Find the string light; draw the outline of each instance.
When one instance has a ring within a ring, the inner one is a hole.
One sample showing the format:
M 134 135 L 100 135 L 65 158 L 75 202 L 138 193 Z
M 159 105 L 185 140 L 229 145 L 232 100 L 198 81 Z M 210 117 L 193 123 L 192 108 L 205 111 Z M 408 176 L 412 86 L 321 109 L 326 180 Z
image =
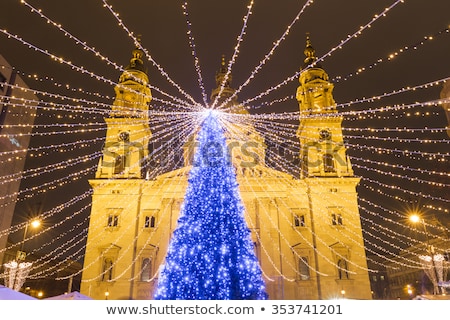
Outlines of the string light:
M 395 127 L 365 127 L 359 120 L 370 119 L 396 119 L 400 117 L 442 116 L 437 112 L 433 113 L 417 112 L 416 108 L 440 106 L 450 102 L 449 98 L 368 108 L 364 103 L 374 103 L 384 98 L 421 89 L 435 88 L 448 81 L 448 77 L 420 85 L 404 87 L 390 92 L 368 98 L 364 97 L 336 105 L 347 124 L 354 125 L 342 128 L 352 163 L 361 180 L 360 186 L 383 197 L 389 197 L 408 203 L 407 196 L 434 201 L 424 207 L 443 212 L 449 211 L 439 203 L 449 203 L 446 198 L 434 195 L 432 191 L 418 192 L 419 187 L 447 187 L 448 183 L 436 179 L 448 177 L 448 173 L 434 168 L 433 164 L 444 163 L 448 157 L 448 142 L 442 135 L 446 128 L 428 127 L 414 128 L 411 122 L 405 126 L 392 122 Z M 94 162 L 101 156 L 101 152 L 84 152 L 90 145 L 104 140 L 105 124 L 98 119 L 109 114 L 110 104 L 30 89 L 26 89 L 31 92 L 50 98 L 69 102 L 61 103 L 42 101 L 21 100 L 10 97 L 1 103 L 7 107 L 38 105 L 33 109 L 45 111 L 55 117 L 67 112 L 72 115 L 45 127 L 38 125 L 30 136 L 36 137 L 43 136 L 61 137 L 71 133 L 78 142 L 46 142 L 38 147 L 29 149 L 35 156 L 52 161 L 47 167 L 41 166 L 23 171 L 24 178 L 31 179 L 70 167 L 77 168 L 72 175 L 27 188 L 20 192 L 3 196 L 2 201 L 18 197 L 23 201 L 81 179 L 95 170 Z M 156 156 L 171 146 L 173 150 L 182 149 L 183 145 L 198 128 L 200 112 L 191 112 L 205 107 L 197 103 L 177 85 L 173 83 L 162 68 L 157 66 L 158 70 L 186 97 L 188 102 L 161 92 L 169 101 L 154 96 L 152 101 L 157 103 L 149 113 L 149 125 L 153 132 L 152 141 L 160 144 L 148 156 Z M 298 160 L 299 142 L 296 137 L 299 119 L 314 118 L 296 111 L 283 113 L 263 114 L 223 114 L 221 120 L 233 125 L 251 126 L 277 148 L 285 148 L 286 156 L 281 155 L 271 148 L 267 150 L 268 158 L 275 162 L 279 170 L 293 176 L 298 167 L 291 159 Z M 402 249 L 390 240 L 395 237 L 404 246 L 419 243 L 414 238 L 391 230 L 388 226 L 404 227 L 394 219 L 402 217 L 397 211 L 387 210 L 384 204 L 376 204 L 361 196 L 360 201 L 368 206 L 359 205 L 362 220 L 365 225 L 363 229 L 369 245 L 368 251 L 402 267 L 418 267 L 416 261 L 402 258 L 398 261 L 386 257 L 390 255 L 399 258 L 391 251 Z M 68 258 L 81 257 L 87 230 L 81 223 L 32 252 L 38 254 L 55 241 L 61 240 L 76 230 L 78 235 L 51 253 L 54 259 L 62 257 L 74 248 L 79 248 Z M 83 67 L 73 65 L 70 61 L 34 46 L 21 38 L 3 30 L 3 34 L 20 42 L 31 49 L 48 55 L 55 61 L 67 64 L 74 71 L 86 74 L 111 86 L 116 86 L 116 82 L 101 77 Z M 419 42 L 395 51 L 391 57 L 380 59 L 355 72 L 336 77 L 336 81 L 343 81 L 360 74 L 384 62 L 388 62 L 409 50 L 424 44 L 437 37 L 449 33 L 447 28 Z M 243 104 L 248 109 L 256 110 L 263 107 L 271 107 L 284 102 L 295 103 L 293 95 L 252 106 L 248 104 L 272 93 L 299 76 L 298 72 L 283 82 L 252 98 L 246 100 Z M 109 65 L 122 72 L 122 68 L 51 20 L 26 2 L 22 1 L 34 12 L 57 28 L 67 37 Z M 206 105 L 206 96 L 190 22 L 185 1 L 183 7 L 188 27 L 188 34 L 204 105 Z M 249 83 L 269 60 L 295 23 L 300 15 L 313 1 L 308 1 L 294 20 L 247 79 Z M 52 81 L 55 87 L 63 87 L 72 92 L 110 100 L 110 96 L 87 92 L 83 89 L 61 84 L 50 77 L 44 77 L 30 74 L 25 77 L 37 81 Z M 355 33 L 343 40 L 318 61 L 322 61 L 370 26 L 401 1 L 396 1 Z M 91 192 L 76 195 L 71 202 L 60 204 L 43 215 L 53 217 L 90 197 Z M 228 64 L 227 74 L 231 74 L 231 69 L 238 55 L 253 4 L 251 0 L 234 53 Z M 12 162 L 15 156 L 23 157 L 27 149 L 20 148 L 16 150 L 5 150 L 0 153 L 0 163 Z M 64 268 L 63 263 L 59 262 L 51 267 L 48 262 L 42 271 L 34 276 L 38 278 L 53 275 Z M 148 59 L 156 64 L 134 35 L 127 28 L 108 4 L 103 1 L 133 41 L 145 52 Z M 51 154 L 66 151 L 78 150 L 85 153 L 77 157 L 69 153 L 64 161 L 51 160 Z M 374 155 L 390 155 L 399 159 L 418 160 L 411 166 L 403 161 L 367 159 Z M 279 254 L 293 274 L 298 274 L 297 266 L 288 263 L 291 259 L 281 249 Z M 170 170 L 171 164 L 166 163 L 153 171 L 154 179 Z M 285 244 L 290 244 L 277 227 L 276 222 L 269 220 L 264 228 L 275 228 Z M 18 181 L 20 174 L 11 174 L 1 177 L 7 181 Z M 0 138 L 19 138 L 21 133 L 1 133 Z M 408 180 L 408 184 L 396 185 L 386 177 Z M 279 183 L 286 183 L 288 178 L 279 174 L 272 178 Z M 132 240 L 118 260 L 125 262 L 125 253 L 132 249 Z M 161 244 L 161 239 L 147 238 L 144 247 L 151 243 Z M 272 259 L 269 264 L 278 274 L 284 275 Z M 91 139 L 78 139 L 84 133 L 98 136 Z M 14 226 L 0 234 L 16 232 L 21 228 Z M 4 128 L 20 130 L 25 125 L 18 124 Z M 319 127 L 305 127 L 307 133 L 318 131 Z M 402 143 L 402 148 L 385 147 L 392 143 Z M 173 166 L 181 168 L 184 164 L 181 157 Z M 4 84 L 12 89 L 26 90 L 21 86 Z M 287 216 L 280 217 L 292 226 L 292 219 Z M 94 225 L 100 235 L 105 226 Z M 263 270 L 262 274 L 270 281 L 275 280 Z M 325 219 L 328 212 L 319 212 L 318 217 Z M 77 164 L 90 164 L 84 169 L 78 169 Z M 91 121 L 94 116 L 100 117 L 88 124 L 78 119 Z M 78 214 L 86 213 L 90 206 L 85 206 Z M 359 105 L 364 110 L 346 110 Z M 263 247 L 262 252 L 270 259 L 267 248 Z M 285 281 L 296 281 L 293 277 L 284 276 Z M 245 81 L 235 94 L 249 84 Z M 124 271 L 116 276 L 116 280 L 124 277 Z M 143 234 L 141 229 L 133 240 L 137 239 Z M 72 222 L 72 216 L 60 222 Z M 377 242 L 393 248 L 387 250 Z M 310 270 L 320 273 L 313 266 L 309 265 Z M 276 166 L 272 163 L 268 163 L 269 169 Z M 431 166 L 420 161 L 431 161 Z M 156 272 L 149 281 L 155 281 Z M 276 206 L 281 207 L 285 203 L 279 202 Z M 383 218 L 384 224 L 375 221 Z M 137 262 L 142 248 L 133 263 Z M 84 265 L 84 270 L 94 265 Z M 233 107 L 222 111 L 234 111 Z M 425 179 L 419 173 L 430 177 Z M 320 235 L 316 234 L 320 243 Z

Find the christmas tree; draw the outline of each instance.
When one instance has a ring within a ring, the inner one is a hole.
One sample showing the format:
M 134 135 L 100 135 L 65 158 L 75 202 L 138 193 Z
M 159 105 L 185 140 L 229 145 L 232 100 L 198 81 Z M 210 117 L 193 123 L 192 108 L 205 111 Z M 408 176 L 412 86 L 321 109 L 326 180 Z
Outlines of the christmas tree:
M 170 242 L 165 262 L 162 267 L 154 299 L 171 300 L 212 300 L 267 299 L 261 270 L 255 254 L 249 231 L 244 218 L 244 209 L 239 193 L 235 172 L 228 153 L 224 133 L 214 112 L 209 112 L 204 120 L 198 135 L 198 148 L 194 156 L 194 164 L 189 175 L 188 186 L 176 229 Z

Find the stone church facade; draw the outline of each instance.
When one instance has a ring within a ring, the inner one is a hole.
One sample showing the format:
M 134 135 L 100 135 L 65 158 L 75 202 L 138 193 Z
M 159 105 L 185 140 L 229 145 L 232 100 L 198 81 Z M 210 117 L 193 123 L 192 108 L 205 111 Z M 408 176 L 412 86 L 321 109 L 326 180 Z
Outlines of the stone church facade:
M 371 299 L 371 293 L 358 206 L 356 189 L 359 179 L 355 177 L 344 146 L 341 126 L 343 119 L 337 112 L 332 94 L 333 86 L 323 68 L 317 64 L 314 51 L 308 38 L 305 52 L 306 58 L 300 77 L 296 96 L 299 104 L 300 114 L 297 138 L 300 142 L 300 173 L 298 177 L 265 166 L 266 148 L 263 138 L 248 121 L 245 125 L 230 125 L 226 133 L 236 171 L 240 192 L 245 208 L 245 216 L 263 272 L 269 299 L 329 299 L 343 296 L 356 299 Z M 109 115 L 106 119 L 107 129 L 104 147 L 95 178 L 89 181 L 93 190 L 92 205 L 81 286 L 81 292 L 96 299 L 151 299 L 158 279 L 158 267 L 163 263 L 171 236 L 175 228 L 187 185 L 195 144 L 195 135 L 186 143 L 184 149 L 184 164 L 182 168 L 151 177 L 145 167 L 145 160 L 151 155 L 147 147 L 152 138 L 148 109 L 152 97 L 148 84 L 149 80 L 142 61 L 143 51 L 136 49 L 128 66 L 121 76 L 115 90 L 116 98 Z M 231 85 L 231 77 L 225 78 L 226 71 L 224 58 L 216 76 L 217 88 L 212 91 L 211 100 L 227 101 L 236 115 L 248 113 L 244 107 L 239 105 Z

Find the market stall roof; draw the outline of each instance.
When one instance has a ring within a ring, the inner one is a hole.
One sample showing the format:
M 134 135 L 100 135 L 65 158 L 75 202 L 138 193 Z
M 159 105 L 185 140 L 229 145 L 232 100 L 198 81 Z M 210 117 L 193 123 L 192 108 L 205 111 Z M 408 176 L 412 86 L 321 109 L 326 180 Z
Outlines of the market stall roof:
M 35 300 L 37 299 L 28 295 L 14 290 L 9 288 L 2 285 L 0 285 L 0 300 Z
M 72 292 L 44 299 L 45 300 L 93 300 L 92 298 L 82 294 L 76 291 Z

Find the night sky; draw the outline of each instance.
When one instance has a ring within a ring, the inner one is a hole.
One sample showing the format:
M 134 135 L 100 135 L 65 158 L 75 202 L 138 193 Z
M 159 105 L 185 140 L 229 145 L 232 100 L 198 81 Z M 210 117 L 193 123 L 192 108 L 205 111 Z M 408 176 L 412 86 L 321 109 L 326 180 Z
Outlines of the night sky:
M 232 86 L 238 88 L 271 50 L 275 41 L 283 40 L 251 82 L 239 94 L 239 101 L 245 101 L 296 74 L 303 64 L 306 32 L 310 37 L 318 58 L 325 56 L 321 64 L 335 84 L 334 99 L 339 104 L 440 80 L 450 76 L 450 34 L 444 30 L 450 25 L 450 2 L 446 0 L 408 0 L 393 7 L 385 16 L 375 21 L 357 37 L 352 38 L 340 48 L 335 47 L 397 1 L 344 0 L 340 1 L 316 0 L 306 8 L 287 36 L 281 37 L 306 2 L 298 0 L 256 0 L 232 73 Z M 362 221 L 364 225 L 372 234 L 380 222 L 388 228 L 399 227 L 380 217 L 404 222 L 401 217 L 408 209 L 418 208 L 444 221 L 448 214 L 449 192 L 448 137 L 445 130 L 408 132 L 404 128 L 444 128 L 447 124 L 443 109 L 439 106 L 420 104 L 416 107 L 385 112 L 363 113 L 361 118 L 350 114 L 344 119 L 344 133 L 355 174 L 363 178 L 358 190 L 361 199 L 361 215 L 373 222 Z M 64 143 L 79 142 L 75 147 L 66 147 L 57 152 L 44 148 L 29 155 L 26 168 L 41 168 L 41 175 L 23 180 L 14 223 L 19 223 L 31 216 L 51 210 L 90 189 L 88 179 L 94 178 L 98 158 L 45 173 L 44 166 L 100 152 L 105 130 L 78 131 L 84 128 L 99 128 L 88 123 L 103 122 L 103 114 L 79 113 L 41 109 L 35 124 L 74 124 L 74 127 L 37 127 L 30 146 L 36 148 Z M 187 35 L 187 23 L 182 8 L 183 1 L 152 0 L 107 1 L 113 7 L 129 30 L 141 35 L 142 45 L 177 84 L 201 104 L 202 98 Z M 114 93 L 112 85 L 76 71 L 7 36 L 5 31 L 0 34 L 0 52 L 25 80 L 30 88 L 44 92 L 37 96 L 47 102 L 68 103 L 44 93 L 53 93 L 111 104 Z M 101 0 L 62 1 L 58 0 L 36 1 L 29 0 L 30 4 L 82 41 L 122 67 L 128 64 L 134 43 Z M 220 65 L 221 54 L 231 58 L 250 2 L 241 0 L 213 1 L 188 1 L 189 19 L 207 95 L 216 86 L 214 76 Z M 27 42 L 116 83 L 121 72 L 78 45 L 66 35 L 17 0 L 2 0 L 0 8 L 0 28 L 20 37 Z M 44 222 L 50 229 L 39 237 L 43 244 L 62 234 L 61 242 L 67 241 L 87 227 L 88 208 L 57 228 L 50 228 L 89 204 L 90 196 Z M 252 101 L 250 114 L 299 111 L 295 93 L 298 83 L 296 78 L 261 99 Z M 442 84 L 365 103 L 339 107 L 342 112 L 373 109 L 386 106 L 438 100 Z M 185 99 L 160 73 L 151 63 L 146 61 L 151 85 L 179 98 Z M 89 167 L 93 168 L 50 188 L 27 190 L 66 177 Z M 268 106 L 258 107 L 261 103 L 290 96 L 295 98 Z M 392 128 L 383 132 L 370 132 L 365 128 Z M 377 240 L 368 236 L 368 245 L 378 251 L 373 245 Z M 35 81 L 27 75 L 55 80 Z M 396 52 L 400 53 L 391 62 L 386 57 Z M 395 241 L 388 235 L 378 234 L 388 242 Z M 354 74 L 361 67 L 368 67 L 362 74 Z M 155 90 L 151 90 L 154 97 L 164 98 Z M 42 247 L 43 253 L 58 244 Z M 78 223 L 78 227 L 66 235 L 67 230 Z M 84 247 L 80 242 L 70 253 Z M 41 133 L 52 131 L 65 132 L 47 135 Z M 164 104 L 155 102 L 155 107 L 162 109 Z M 404 232 L 415 234 L 405 225 Z M 423 143 L 427 138 L 437 142 Z M 36 242 L 29 246 L 40 248 Z M 81 87 L 85 94 L 76 92 Z M 97 138 L 94 142 L 83 142 Z

